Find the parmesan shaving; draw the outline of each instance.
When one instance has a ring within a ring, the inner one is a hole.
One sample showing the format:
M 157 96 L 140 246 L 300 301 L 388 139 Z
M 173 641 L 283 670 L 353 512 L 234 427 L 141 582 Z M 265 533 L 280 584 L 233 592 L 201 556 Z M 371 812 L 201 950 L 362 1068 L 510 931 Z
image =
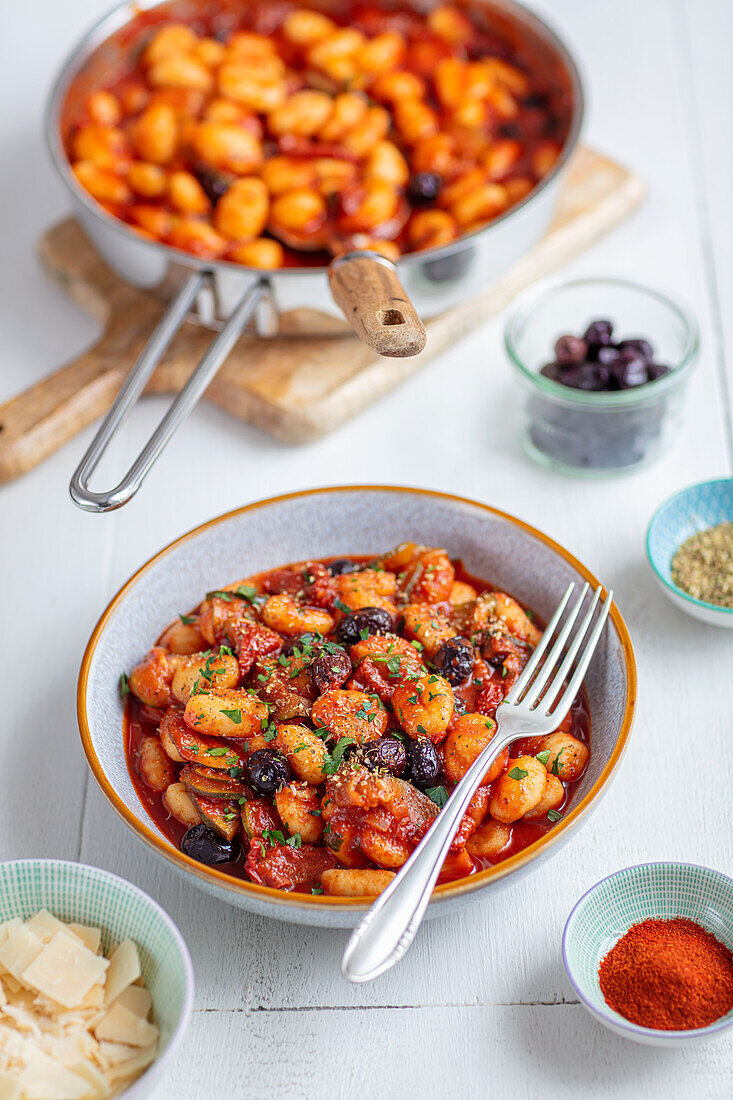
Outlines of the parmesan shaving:
M 157 1028 L 124 1006 L 117 1003 L 112 1006 L 96 1027 L 95 1034 L 98 1039 L 123 1043 L 136 1047 L 146 1047 L 157 1041 Z
M 138 949 L 132 940 L 123 941 L 106 959 L 101 952 L 102 930 L 76 923 L 66 924 L 44 908 L 25 922 L 17 918 L 0 925 L 0 1100 L 110 1100 L 125 1090 L 157 1056 L 158 1029 L 149 1019 L 153 1000 L 142 982 Z
M 8 1074 L 4 1072 L 0 1072 L 0 1100 L 20 1100 L 21 1095 L 20 1091 L 20 1087 L 17 1081 Z
M 64 931 L 71 934 L 71 928 L 55 917 L 47 909 L 42 909 L 30 919 L 25 922 L 25 926 L 36 935 L 45 943 L 48 943 L 57 932 Z
M 92 986 L 101 982 L 109 964 L 107 960 L 90 952 L 77 937 L 58 931 L 18 978 L 27 985 L 68 1008 L 78 1007 Z
M 147 1018 L 150 1012 L 152 1005 L 152 999 L 148 990 L 143 987 L 135 985 L 131 985 L 121 993 L 117 999 L 117 1003 L 124 1006 L 143 1018 Z
M 0 962 L 15 979 L 20 982 L 22 973 L 43 950 L 44 946 L 42 941 L 22 924 L 11 930 L 6 940 L 0 947 Z
M 89 1083 L 53 1059 L 43 1054 L 39 1054 L 26 1066 L 19 1079 L 21 1094 L 28 1100 L 83 1100 L 90 1092 Z
M 110 1005 L 120 994 L 126 988 L 138 979 L 141 974 L 140 962 L 137 948 L 133 941 L 128 939 L 119 945 L 110 957 L 105 996 L 105 1004 Z
M 92 952 L 96 954 L 99 953 L 101 946 L 101 929 L 72 922 L 66 927 L 72 932 L 79 937 Z

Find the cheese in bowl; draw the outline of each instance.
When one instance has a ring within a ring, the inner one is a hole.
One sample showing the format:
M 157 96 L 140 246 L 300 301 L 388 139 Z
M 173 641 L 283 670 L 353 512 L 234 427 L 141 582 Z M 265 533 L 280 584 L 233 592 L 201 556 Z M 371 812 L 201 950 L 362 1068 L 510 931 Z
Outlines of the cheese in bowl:
M 153 1001 L 141 978 L 141 965 L 137 946 L 132 939 L 125 939 L 106 956 L 102 950 L 102 930 L 89 925 L 61 921 L 45 908 L 26 921 L 16 917 L 0 925 L 0 1096 L 9 1100 L 91 1100 L 119 1095 L 156 1058 L 159 1030 L 149 1018 Z

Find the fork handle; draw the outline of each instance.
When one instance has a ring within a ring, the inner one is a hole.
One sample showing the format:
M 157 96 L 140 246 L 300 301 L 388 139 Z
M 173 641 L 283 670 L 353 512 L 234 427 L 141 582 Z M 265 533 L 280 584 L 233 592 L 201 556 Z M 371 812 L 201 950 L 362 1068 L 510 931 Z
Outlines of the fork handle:
M 351 982 L 362 982 L 373 979 L 394 965 L 407 952 L 420 924 L 451 843 L 470 801 L 488 768 L 496 758 L 518 735 L 497 731 L 490 743 L 477 758 L 454 790 L 445 806 L 421 842 L 387 888 L 377 899 L 350 937 L 342 961 L 342 974 Z

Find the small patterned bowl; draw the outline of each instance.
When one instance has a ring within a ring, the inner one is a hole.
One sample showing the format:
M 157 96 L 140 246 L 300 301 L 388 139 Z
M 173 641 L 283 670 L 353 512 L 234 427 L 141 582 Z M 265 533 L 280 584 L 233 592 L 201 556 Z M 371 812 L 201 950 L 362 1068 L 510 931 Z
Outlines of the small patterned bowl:
M 697 532 L 724 522 L 733 522 L 733 479 L 724 478 L 702 482 L 681 490 L 662 504 L 653 515 L 647 534 L 647 556 L 655 577 L 667 598 L 678 607 L 693 617 L 712 625 L 733 629 L 733 608 L 720 607 L 690 596 L 675 585 L 671 576 L 671 562 L 676 551 L 686 539 Z
M 641 1027 L 632 1023 L 616 1012 L 608 1005 L 600 989 L 598 971 L 604 957 L 632 925 L 650 918 L 665 919 L 680 917 L 692 920 L 704 927 L 729 949 L 733 950 L 733 879 L 715 870 L 692 864 L 676 862 L 657 862 L 630 867 L 615 873 L 593 886 L 575 905 L 565 926 L 562 944 L 563 959 L 570 982 L 588 1012 L 610 1030 L 623 1037 L 647 1045 L 666 1047 L 686 1046 L 714 1036 L 733 1025 L 733 1009 L 725 1016 L 705 1028 L 676 1031 L 666 1031 Z
M 164 1070 L 171 1061 L 187 1030 L 193 1006 L 194 978 L 190 954 L 178 928 L 157 902 L 131 883 L 107 871 L 75 862 L 45 859 L 26 859 L 0 863 L 0 923 L 17 917 L 28 919 L 44 906 L 60 919 L 93 925 L 102 928 L 102 945 L 105 952 L 123 939 L 132 938 L 138 946 L 144 980 L 153 1000 L 153 1017 L 160 1030 L 158 1057 L 135 1082 L 121 1094 L 127 1100 L 142 1100 L 153 1093 Z

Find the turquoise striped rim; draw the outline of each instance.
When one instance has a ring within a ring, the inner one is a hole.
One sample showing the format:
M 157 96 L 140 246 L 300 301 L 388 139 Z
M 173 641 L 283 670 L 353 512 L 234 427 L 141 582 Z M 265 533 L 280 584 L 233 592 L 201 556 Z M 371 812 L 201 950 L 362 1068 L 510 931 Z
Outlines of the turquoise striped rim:
M 600 988 L 598 972 L 602 959 L 632 925 L 646 919 L 683 917 L 697 922 L 733 952 L 733 879 L 718 871 L 700 865 L 678 862 L 657 862 L 633 866 L 614 873 L 597 883 L 580 898 L 569 915 L 562 937 L 563 961 L 571 984 L 581 1001 L 590 1012 L 609 1024 L 632 1035 L 650 1037 L 661 1043 L 712 1035 L 733 1025 L 733 1010 L 705 1028 L 667 1031 L 642 1027 L 631 1022 L 613 1010 L 607 1003 Z
M 61 920 L 99 926 L 102 930 L 102 946 L 106 954 L 118 943 L 129 937 L 135 941 L 139 950 L 143 978 L 153 1000 L 153 1017 L 160 1030 L 159 1053 L 149 1068 L 122 1096 L 133 1098 L 144 1080 L 146 1094 L 151 1080 L 161 1072 L 185 1033 L 193 1009 L 194 975 L 189 951 L 177 926 L 157 902 L 133 884 L 110 872 L 84 864 L 69 861 L 45 859 L 24 859 L 0 863 L 0 923 L 16 917 L 28 919 L 44 906 Z

